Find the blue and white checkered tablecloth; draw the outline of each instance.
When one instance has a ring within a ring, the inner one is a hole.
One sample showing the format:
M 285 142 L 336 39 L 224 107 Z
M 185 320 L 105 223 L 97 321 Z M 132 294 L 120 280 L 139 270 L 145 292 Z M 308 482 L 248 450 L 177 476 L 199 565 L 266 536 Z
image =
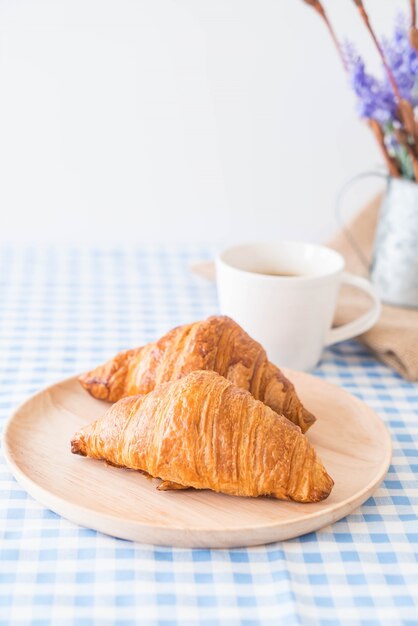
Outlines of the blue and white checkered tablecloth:
M 359 509 L 345 519 L 318 532 L 290 541 L 256 548 L 227 550 L 189 550 L 134 544 L 76 526 L 39 505 L 17 484 L 0 458 L 0 625 L 132 625 L 191 626 L 315 625 L 417 626 L 418 618 L 418 389 L 375 361 L 359 344 L 352 342 L 327 350 L 316 374 L 347 389 L 374 408 L 390 428 L 394 446 L 393 462 L 383 486 Z M 140 246 L 136 249 L 3 248 L 0 253 L 0 412 L 2 423 L 25 397 L 50 383 L 93 366 L 121 349 L 154 339 L 174 325 L 202 318 L 218 311 L 214 286 L 190 274 L 190 262 L 209 258 L 211 250 L 197 247 L 156 249 Z

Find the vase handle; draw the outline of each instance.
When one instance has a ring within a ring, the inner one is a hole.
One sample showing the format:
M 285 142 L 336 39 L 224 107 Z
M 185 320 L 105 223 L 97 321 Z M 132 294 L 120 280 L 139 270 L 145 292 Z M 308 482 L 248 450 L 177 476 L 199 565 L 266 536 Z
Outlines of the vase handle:
M 370 171 L 362 172 L 352 177 L 343 184 L 337 196 L 335 204 L 335 211 L 337 219 L 346 237 L 352 248 L 367 271 L 368 273 L 370 270 L 370 264 L 353 235 L 347 226 L 343 218 L 342 211 L 342 203 L 348 190 L 356 183 L 361 180 L 366 178 L 373 177 L 381 178 L 387 181 L 389 177 L 386 173 L 381 172 L 377 171 Z

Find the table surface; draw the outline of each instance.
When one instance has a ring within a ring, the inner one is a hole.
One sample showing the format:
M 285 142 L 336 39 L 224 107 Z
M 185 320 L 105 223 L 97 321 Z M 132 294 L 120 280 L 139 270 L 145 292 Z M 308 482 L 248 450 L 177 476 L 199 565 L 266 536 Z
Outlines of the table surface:
M 368 403 L 382 417 L 391 432 L 394 448 L 392 465 L 384 483 L 364 505 L 344 520 L 298 539 L 249 549 L 219 550 L 190 550 L 135 544 L 78 527 L 39 505 L 17 484 L 0 457 L 0 624 L 7 624 L 148 625 L 302 625 L 418 625 L 418 389 L 376 361 L 355 341 L 327 350 L 315 374 L 341 386 Z M 0 252 L 0 414 L 2 425 L 19 402 L 46 385 L 99 363 L 119 350 L 153 340 L 174 325 L 189 322 L 217 312 L 215 287 L 190 273 L 190 263 L 211 258 L 210 247 L 158 248 L 140 246 L 114 249 L 4 247 Z

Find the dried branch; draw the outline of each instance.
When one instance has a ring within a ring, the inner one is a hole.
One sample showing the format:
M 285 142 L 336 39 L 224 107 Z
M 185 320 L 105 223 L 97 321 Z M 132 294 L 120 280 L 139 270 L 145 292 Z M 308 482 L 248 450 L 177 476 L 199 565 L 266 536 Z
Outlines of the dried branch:
M 418 50 L 418 30 L 416 26 L 417 15 L 416 6 L 416 0 L 410 0 L 410 20 L 409 39 L 411 46 Z
M 322 4 L 319 0 L 302 0 L 307 4 L 313 8 L 320 16 L 323 19 L 338 53 L 344 68 L 347 72 L 347 66 L 346 61 L 337 37 L 335 32 L 328 17 L 324 8 Z
M 396 177 L 400 177 L 400 172 L 397 165 L 395 159 L 390 156 L 384 141 L 384 133 L 381 127 L 377 121 L 373 119 L 369 119 L 368 121 L 371 128 L 380 147 L 387 166 L 391 176 Z
M 364 23 L 373 41 L 383 65 L 389 84 L 394 96 L 397 107 L 397 117 L 403 127 L 394 131 L 398 143 L 408 154 L 412 164 L 415 179 L 418 183 L 418 122 L 415 118 L 414 111 L 410 103 L 402 97 L 393 72 L 386 58 L 385 53 L 374 31 L 364 4 L 363 0 L 353 0 Z M 396 157 L 391 156 L 385 142 L 385 132 L 376 120 L 369 119 L 368 123 L 377 141 L 382 153 L 390 175 L 396 177 L 402 176 L 402 169 Z M 314 9 L 325 23 L 346 71 L 348 71 L 347 63 L 335 33 L 324 8 L 321 0 L 302 0 L 309 6 Z M 409 37 L 411 45 L 418 51 L 418 29 L 416 25 L 417 19 L 416 0 L 410 0 L 410 24 Z
M 366 11 L 362 0 L 353 0 L 356 5 L 363 20 L 374 42 L 384 67 L 398 106 L 398 114 L 405 128 L 410 134 L 415 145 L 418 145 L 418 128 L 410 103 L 403 99 L 401 95 L 393 74 L 387 62 L 385 55 L 370 23 L 368 15 Z M 411 149 L 415 151 L 415 146 Z M 411 148 L 410 144 L 407 145 Z
M 362 0 L 353 0 L 357 7 L 359 11 L 361 17 L 366 26 L 374 42 L 384 67 L 390 84 L 393 92 L 398 103 L 402 100 L 400 93 L 392 72 L 388 64 L 385 56 L 381 46 L 378 40 L 370 23 L 368 15 L 364 7 Z
M 413 109 L 410 103 L 406 99 L 401 99 L 399 106 L 399 113 L 406 131 L 409 133 L 414 142 L 414 148 L 416 151 L 418 144 L 418 128 Z
M 395 129 L 395 137 L 399 144 L 405 148 L 411 160 L 413 168 L 414 173 L 415 181 L 418 181 L 418 159 L 416 154 L 413 148 L 409 142 L 407 133 L 401 129 Z
M 411 27 L 415 27 L 416 25 L 416 0 L 410 0 L 410 4 L 411 22 Z
M 415 27 L 411 27 L 409 31 L 409 39 L 411 46 L 417 50 L 418 50 L 418 29 Z

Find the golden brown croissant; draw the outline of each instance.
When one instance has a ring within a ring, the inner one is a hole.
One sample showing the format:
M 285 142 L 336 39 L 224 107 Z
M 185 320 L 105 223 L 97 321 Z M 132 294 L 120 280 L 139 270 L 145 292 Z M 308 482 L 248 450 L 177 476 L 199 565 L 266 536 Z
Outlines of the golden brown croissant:
M 247 496 L 269 495 L 281 499 L 289 499 L 301 502 L 315 502 L 326 498 L 332 489 L 333 483 L 308 440 L 295 425 L 223 377 L 212 371 L 196 371 L 179 380 L 160 385 L 150 394 L 124 398 L 110 407 L 103 417 L 76 433 L 71 443 L 73 453 L 105 460 L 111 464 L 141 471 L 163 480 L 162 489 L 178 489 L 190 487 L 212 490 L 232 495 Z
M 283 415 L 299 426 L 304 433 L 315 420 L 314 416 L 304 408 L 297 395 L 293 385 L 276 366 L 269 362 L 266 353 L 260 344 L 255 341 L 233 320 L 225 316 L 213 316 L 203 321 L 174 328 L 155 343 L 148 344 L 143 347 L 119 353 L 113 359 L 80 377 L 80 382 L 94 397 L 112 402 L 127 396 L 148 393 L 161 383 L 178 379 L 196 370 L 212 370 L 220 374 L 238 386 L 249 391 L 257 399 L 262 401 L 278 413 Z

